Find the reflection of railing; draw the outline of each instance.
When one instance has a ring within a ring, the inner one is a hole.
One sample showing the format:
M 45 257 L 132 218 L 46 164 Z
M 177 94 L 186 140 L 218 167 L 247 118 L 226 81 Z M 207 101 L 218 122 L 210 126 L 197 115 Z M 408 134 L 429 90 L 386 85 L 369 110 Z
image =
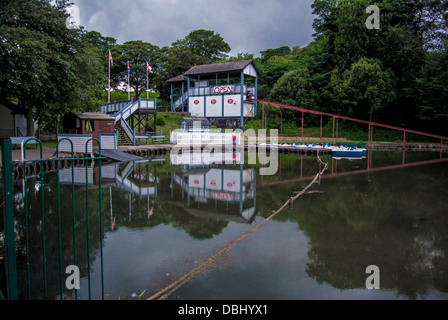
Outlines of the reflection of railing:
M 334 178 L 353 175 L 384 171 L 417 166 L 424 165 L 442 163 L 448 162 L 448 158 L 443 158 L 432 160 L 420 161 L 409 163 L 405 163 L 405 152 L 403 152 L 403 160 L 402 164 L 393 165 L 374 168 L 371 167 L 371 151 L 366 154 L 370 154 L 367 158 L 367 169 L 359 169 L 351 171 L 339 172 L 334 172 L 333 167 L 334 167 L 333 162 L 334 160 L 336 164 L 338 160 L 332 159 L 332 164 L 330 169 L 329 167 L 330 172 L 321 177 L 323 178 Z M 256 185 L 256 187 L 266 187 L 278 185 L 283 184 L 295 183 L 309 180 L 313 176 L 305 176 L 304 177 L 302 173 L 301 176 L 297 178 L 266 182 L 261 181 L 261 183 Z
M 135 183 L 129 178 L 132 172 L 135 171 L 137 162 L 136 161 L 132 162 L 129 162 L 125 168 L 120 172 L 118 170 L 118 165 L 116 165 L 116 184 L 122 189 L 128 192 L 138 196 L 141 198 L 150 197 L 157 197 L 157 187 L 155 178 L 152 178 L 153 186 L 142 186 Z

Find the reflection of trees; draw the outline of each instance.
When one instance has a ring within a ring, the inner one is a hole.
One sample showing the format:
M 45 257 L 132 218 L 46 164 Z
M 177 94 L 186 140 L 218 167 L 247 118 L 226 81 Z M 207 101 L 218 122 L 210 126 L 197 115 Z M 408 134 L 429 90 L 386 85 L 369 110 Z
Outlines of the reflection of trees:
M 75 229 L 76 245 L 74 247 L 73 230 L 72 184 L 60 185 L 60 222 L 61 230 L 59 243 L 59 228 L 57 204 L 58 177 L 56 173 L 49 173 L 44 176 L 43 187 L 39 177 L 29 178 L 26 183 L 28 222 L 25 218 L 25 205 L 22 191 L 23 183 L 18 183 L 15 191 L 17 231 L 20 236 L 19 255 L 17 261 L 19 294 L 21 299 L 40 299 L 44 298 L 44 275 L 42 235 L 42 191 L 44 187 L 45 237 L 45 255 L 46 259 L 45 270 L 48 299 L 59 298 L 61 282 L 63 295 L 72 295 L 65 287 L 65 267 L 75 264 L 80 268 L 81 277 L 88 278 L 88 254 L 91 268 L 95 259 L 100 259 L 100 192 L 97 179 L 95 186 L 88 186 L 89 232 L 89 253 L 87 247 L 86 186 L 75 186 Z M 103 237 L 107 237 L 107 232 L 113 232 L 120 228 L 138 229 L 142 230 L 162 225 L 170 225 L 175 228 L 183 230 L 195 239 L 208 239 L 220 234 L 229 222 L 211 218 L 197 217 L 190 214 L 184 209 L 171 203 L 170 194 L 171 175 L 169 171 L 157 175 L 155 168 L 152 177 L 156 179 L 158 188 L 164 191 L 156 197 L 144 197 L 132 196 L 126 191 L 106 182 L 102 184 L 101 197 Z M 136 164 L 136 169 L 131 176 L 133 182 L 142 186 L 151 186 L 156 182 L 149 182 L 147 163 Z M 26 248 L 26 233 L 28 223 L 29 267 L 27 269 Z M 110 191 L 112 191 L 112 214 L 110 208 Z M 155 214 L 149 215 L 148 209 L 152 209 Z M 111 221 L 115 218 L 115 223 L 113 231 Z M 29 272 L 30 286 L 28 289 L 28 273 Z
M 28 269 L 26 263 L 26 232 L 25 205 L 16 211 L 17 229 L 21 239 L 20 249 L 23 253 L 18 260 L 18 280 L 20 299 L 28 299 L 28 290 L 31 299 L 42 299 L 44 295 L 44 267 L 42 257 L 44 247 L 42 236 L 43 227 L 45 227 L 45 272 L 47 288 L 47 297 L 51 300 L 60 296 L 61 272 L 62 274 L 62 290 L 64 295 L 68 293 L 65 287 L 65 281 L 66 277 L 65 270 L 67 266 L 76 264 L 80 269 L 81 277 L 87 277 L 88 271 L 87 255 L 92 263 L 97 256 L 100 246 L 99 230 L 100 228 L 98 190 L 89 190 L 89 253 L 87 247 L 86 210 L 85 189 L 77 187 L 75 193 L 75 228 L 76 246 L 74 246 L 73 229 L 73 218 L 72 193 L 71 186 L 60 186 L 60 222 L 61 232 L 59 233 L 59 227 L 57 207 L 57 176 L 53 174 L 46 174 L 44 181 L 44 220 L 42 220 L 42 207 L 41 182 L 35 178 L 28 179 L 26 188 L 27 196 L 28 218 L 29 270 L 30 287 L 28 289 Z M 76 247 L 76 256 L 73 248 Z
M 317 196 L 311 196 L 301 199 L 294 216 L 310 240 L 308 274 L 320 283 L 326 282 L 339 289 L 365 288 L 365 268 L 369 265 L 377 265 L 381 269 L 381 289 L 397 289 L 398 294 L 411 298 L 424 297 L 431 287 L 447 292 L 446 274 L 448 266 L 447 256 L 448 240 L 448 219 L 445 214 L 448 210 L 445 196 L 447 191 L 446 182 L 447 178 L 446 174 L 434 175 L 434 168 L 424 166 L 394 172 L 393 176 L 388 172 L 325 180 L 321 187 L 326 193 L 324 199 Z
M 327 283 L 336 288 L 343 289 L 365 288 L 366 275 L 365 270 L 368 265 L 378 265 L 381 272 L 381 288 L 387 290 L 397 290 L 398 295 L 410 298 L 424 297 L 433 288 L 448 293 L 448 251 L 448 204 L 446 200 L 448 181 L 445 164 L 424 166 L 335 178 L 328 178 L 331 174 L 331 158 L 330 168 L 324 175 L 321 185 L 312 187 L 324 193 L 304 195 L 291 208 L 274 217 L 278 221 L 296 221 L 309 239 L 307 273 L 319 283 Z M 286 197 L 301 189 L 308 181 L 274 186 L 257 188 L 257 197 L 261 215 L 266 217 L 284 203 Z M 265 178 L 265 182 L 300 177 L 300 157 L 283 156 L 281 173 L 274 177 Z M 373 163 L 375 167 L 402 164 L 402 153 L 387 151 L 374 153 Z M 366 160 L 353 162 L 345 161 L 338 161 L 338 172 L 343 172 L 366 168 Z M 434 153 L 408 152 L 406 156 L 406 162 L 422 161 L 434 159 Z M 318 171 L 315 159 L 303 158 L 303 176 L 312 176 Z

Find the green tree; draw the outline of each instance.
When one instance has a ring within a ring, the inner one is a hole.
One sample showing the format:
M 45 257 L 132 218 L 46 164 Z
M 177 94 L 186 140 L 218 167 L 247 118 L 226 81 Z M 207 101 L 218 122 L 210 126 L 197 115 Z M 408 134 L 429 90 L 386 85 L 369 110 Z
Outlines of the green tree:
M 14 0 L 0 7 L 0 96 L 4 99 L 16 99 L 27 109 L 27 115 L 28 135 L 34 136 L 33 111 L 37 112 L 39 120 L 43 120 L 40 116 L 44 114 L 43 110 L 52 109 L 54 114 L 61 115 L 70 109 L 85 108 L 91 105 L 90 96 L 91 90 L 98 85 L 98 61 L 92 56 L 91 47 L 81 40 L 82 29 L 70 29 L 66 27 L 66 22 L 69 15 L 64 11 L 68 4 L 68 0 L 60 0 L 53 5 L 46 1 L 32 0 Z
M 284 46 L 277 48 L 273 49 L 271 48 L 260 52 L 261 54 L 261 61 L 262 63 L 266 63 L 271 57 L 276 56 L 287 56 L 292 54 L 292 51 L 290 47 L 286 46 Z
M 313 94 L 313 87 L 309 80 L 310 76 L 309 71 L 305 68 L 291 71 L 284 74 L 276 83 L 270 93 L 269 99 L 276 102 L 293 106 L 305 108 L 309 109 L 313 109 L 315 105 Z
M 154 80 L 161 95 L 162 99 L 169 100 L 170 94 L 170 85 L 165 82 L 169 79 L 181 75 L 195 65 L 198 65 L 207 63 L 206 58 L 195 53 L 189 48 L 177 47 L 171 47 L 169 48 L 165 48 L 165 53 L 163 56 L 163 61 L 160 76 L 155 78 Z
M 117 86 L 120 82 L 128 83 L 128 77 L 127 64 L 129 61 L 130 69 L 130 86 L 134 89 L 135 93 L 134 99 L 138 99 L 142 92 L 146 91 L 147 83 L 147 62 L 151 67 L 153 71 L 148 73 L 148 80 L 150 84 L 152 84 L 156 73 L 160 72 L 161 56 L 161 51 L 159 47 L 140 40 L 128 41 L 121 45 L 114 46 L 111 50 L 112 57 L 114 62 L 111 68 L 111 86 Z
M 177 41 L 172 44 L 173 47 L 187 48 L 191 49 L 194 53 L 206 58 L 208 63 L 216 62 L 224 59 L 228 56 L 227 55 L 231 50 L 230 46 L 227 44 L 221 36 L 213 31 L 209 30 L 199 29 L 192 32 L 183 39 Z
M 443 52 L 433 52 L 429 53 L 421 75 L 415 79 L 414 85 L 409 88 L 410 95 L 416 98 L 418 109 L 418 116 L 419 120 L 426 124 L 422 129 L 434 131 L 445 136 L 448 132 L 446 128 L 446 124 L 448 120 L 448 51 Z
M 379 60 L 368 58 L 362 58 L 357 62 L 352 64 L 351 68 L 347 70 L 340 75 L 337 71 L 333 75 L 331 83 L 335 97 L 336 103 L 346 108 L 345 113 L 360 118 L 367 119 L 373 122 L 373 115 L 387 104 L 392 102 L 395 98 L 394 83 L 394 76 L 391 70 L 384 70 Z

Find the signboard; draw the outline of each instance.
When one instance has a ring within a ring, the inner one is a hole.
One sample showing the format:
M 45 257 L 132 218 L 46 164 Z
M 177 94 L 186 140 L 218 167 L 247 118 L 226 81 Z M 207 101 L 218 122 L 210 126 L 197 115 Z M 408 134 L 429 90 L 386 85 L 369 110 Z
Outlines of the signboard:
M 213 198 L 218 200 L 231 201 L 233 200 L 232 194 L 228 193 L 218 192 L 214 192 L 213 194 Z
M 214 87 L 214 93 L 216 94 L 233 93 L 234 91 L 234 86 L 216 86 L 218 87 Z

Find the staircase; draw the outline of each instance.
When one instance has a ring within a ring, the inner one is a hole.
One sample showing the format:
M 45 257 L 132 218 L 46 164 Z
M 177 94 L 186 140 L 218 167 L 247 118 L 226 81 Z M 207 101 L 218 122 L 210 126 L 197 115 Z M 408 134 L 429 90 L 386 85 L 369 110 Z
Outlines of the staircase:
M 127 122 L 133 115 L 141 109 L 156 109 L 156 99 L 140 99 L 136 101 L 128 101 L 124 103 L 118 104 L 120 108 L 116 113 L 109 115 L 115 119 L 115 128 L 118 132 L 118 145 L 135 145 L 135 131 L 131 128 Z M 110 107 L 106 106 L 101 107 L 101 112 L 105 113 L 110 112 Z
M 118 145 L 124 146 L 128 145 L 132 145 L 132 143 L 127 136 L 125 132 L 121 127 L 121 125 L 117 123 L 115 126 L 116 131 L 117 129 L 118 137 Z
M 178 112 L 182 111 L 182 107 L 184 104 L 184 108 L 187 104 L 188 98 L 188 91 L 185 91 L 177 100 L 173 102 L 173 110 L 177 112 Z

